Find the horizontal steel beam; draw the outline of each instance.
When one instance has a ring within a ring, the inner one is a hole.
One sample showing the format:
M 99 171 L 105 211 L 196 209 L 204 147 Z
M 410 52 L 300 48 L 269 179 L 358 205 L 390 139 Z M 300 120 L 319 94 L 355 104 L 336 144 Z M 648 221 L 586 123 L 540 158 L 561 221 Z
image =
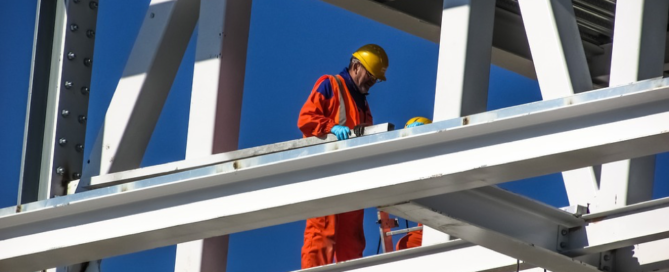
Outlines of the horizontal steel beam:
M 421 205 L 414 202 L 410 202 L 402 204 L 385 207 L 384 211 L 412 220 L 420 222 L 430 227 L 501 253 L 508 256 L 525 261 L 540 267 L 553 271 L 566 271 L 599 272 L 597 268 L 581 261 L 573 259 L 539 245 L 518 239 L 503 233 L 472 224 L 441 212 L 431 207 Z M 556 227 L 548 237 L 555 241 L 559 235 Z M 498 225 L 504 225 L 504 222 L 498 220 Z M 517 218 L 509 218 L 507 222 L 513 221 Z M 543 226 L 547 232 L 552 230 Z
M 312 217 L 389 204 L 469 189 L 606 162 L 669 151 L 669 84 L 669 80 L 656 79 L 621 87 L 598 90 L 560 99 L 540 102 L 438 122 L 432 124 L 221 163 L 71 195 L 0 210 L 0 271 L 28 271 L 89 260 L 294 221 Z
M 642 249 L 657 244 L 667 244 L 669 233 L 669 198 L 658 199 L 604 212 L 584 215 L 580 220 L 580 225 L 561 224 L 572 229 L 559 229 L 546 223 L 543 219 L 554 218 L 550 214 L 559 214 L 557 209 L 551 212 L 531 215 L 527 213 L 543 205 L 528 202 L 521 205 L 510 198 L 497 198 L 493 187 L 487 187 L 411 201 L 407 203 L 379 208 L 384 211 L 419 222 L 431 227 L 499 252 L 554 271 L 563 271 L 547 266 L 561 263 L 570 264 L 568 257 L 577 257 L 602 253 L 607 251 L 620 250 L 627 247 L 638 246 Z M 638 250 L 620 255 L 621 261 L 631 254 L 647 262 L 649 253 Z M 665 263 L 669 261 L 669 254 L 653 254 L 654 259 L 661 258 Z M 556 240 L 564 244 L 559 245 L 555 244 Z M 628 260 L 624 265 L 631 265 Z M 547 254 L 546 250 L 553 252 Z M 560 220 L 549 220 L 555 222 Z
M 586 224 L 584 220 L 564 211 L 516 194 L 494 187 L 481 188 L 412 200 L 411 203 L 439 212 L 477 226 L 512 237 L 535 246 L 555 250 L 558 246 L 556 237 L 560 229 L 580 227 Z M 400 206 L 393 205 L 379 208 L 383 211 L 403 217 L 400 213 L 407 213 Z M 418 215 L 413 215 L 409 219 L 426 224 Z M 452 233 L 447 233 L 456 237 L 465 238 Z
M 312 137 L 301 139 L 282 142 L 273 144 L 221 153 L 198 159 L 185 160 L 142 168 L 119 172 L 93 177 L 91 181 L 90 188 L 97 188 L 110 186 L 130 182 L 155 176 L 162 175 L 190 170 L 194 168 L 247 158 L 262 155 L 322 144 L 337 141 L 337 137 L 332 134 L 328 134 L 323 137 Z M 379 133 L 391 131 L 395 128 L 390 122 L 371 126 L 365 128 L 363 135 L 367 136 Z M 355 138 L 355 134 L 350 137 Z
M 644 202 L 605 212 L 585 215 L 583 217 L 588 223 L 583 227 L 572 230 L 569 236 L 568 247 L 563 253 L 573 256 L 596 253 L 635 245 L 647 242 L 669 238 L 669 198 L 660 199 Z
M 304 270 L 309 272 L 348 271 L 380 272 L 395 271 L 452 271 L 467 272 L 516 271 L 517 265 L 522 272 L 536 266 L 518 260 L 485 248 L 477 246 L 462 240 L 454 240 L 448 242 L 386 253 L 334 264 Z

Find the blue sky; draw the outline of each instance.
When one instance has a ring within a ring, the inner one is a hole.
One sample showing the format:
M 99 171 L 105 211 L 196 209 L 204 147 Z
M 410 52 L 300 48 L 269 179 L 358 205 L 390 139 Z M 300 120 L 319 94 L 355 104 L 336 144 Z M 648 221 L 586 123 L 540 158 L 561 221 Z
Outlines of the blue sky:
M 351 53 L 360 46 L 369 43 L 377 43 L 385 48 L 390 58 L 390 66 L 387 73 L 388 81 L 374 86 L 368 98 L 376 123 L 389 122 L 401 126 L 410 118 L 416 116 L 432 117 L 438 50 L 439 45 L 386 26 L 319 1 L 309 0 L 254 0 L 247 60 L 239 149 L 299 138 L 301 134 L 296 126 L 297 115 L 318 76 L 337 73 L 346 66 Z M 2 122 L 4 131 L 0 136 L 1 163 L 0 168 L 4 178 L 0 182 L 0 207 L 15 205 L 16 201 L 27 96 L 36 0 L 27 1 L 1 1 L 0 7 L 0 107 L 6 115 Z M 86 142 L 90 144 L 96 136 L 133 44 L 149 2 L 145 0 L 115 0 L 100 2 Z M 304 220 L 277 226 L 233 234 L 230 240 L 228 271 L 283 271 L 299 269 Z M 194 52 L 194 35 L 187 51 L 142 164 L 146 166 L 184 159 Z M 491 70 L 488 110 L 542 100 L 537 82 L 494 66 Z M 173 271 L 175 245 L 142 252 L 109 258 L 103 262 L 103 271 Z M 568 205 L 561 175 L 558 173 L 500 185 L 503 187 L 559 207 Z M 376 254 L 378 239 L 375 208 L 366 209 L 365 228 L 367 240 L 366 256 Z M 657 166 L 655 198 L 669 195 L 669 170 Z M 657 165 L 668 165 L 669 155 L 658 155 Z

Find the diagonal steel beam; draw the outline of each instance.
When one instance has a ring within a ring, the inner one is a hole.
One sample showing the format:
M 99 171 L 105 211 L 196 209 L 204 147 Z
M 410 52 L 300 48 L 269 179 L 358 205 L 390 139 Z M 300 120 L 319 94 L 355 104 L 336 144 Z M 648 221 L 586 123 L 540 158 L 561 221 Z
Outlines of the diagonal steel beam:
M 441 8 L 442 1 L 423 1 L 423 3 L 410 3 L 420 5 L 417 9 L 429 10 L 433 9 L 439 17 L 428 20 L 391 7 L 381 1 L 363 0 L 321 0 L 351 12 L 413 35 L 436 43 L 440 43 L 440 24 L 442 12 L 433 8 Z M 530 78 L 536 79 L 533 63 L 529 54 L 529 49 L 525 37 L 525 31 L 517 15 L 497 7 L 494 15 L 495 25 L 493 46 L 490 55 L 492 64 L 499 66 Z
M 626 266 L 637 264 L 634 270 L 647 271 L 652 268 L 643 267 L 652 257 L 656 264 L 669 261 L 669 254 L 641 249 L 661 247 L 669 242 L 669 227 L 666 223 L 669 213 L 669 198 L 644 202 L 609 211 L 585 215 L 581 218 L 565 217 L 560 214 L 561 210 L 549 207 L 492 187 L 486 187 L 477 189 L 421 199 L 404 204 L 381 207 L 384 211 L 417 221 L 450 234 L 510 256 L 518 258 L 538 266 L 549 268 L 534 258 L 541 258 L 541 252 L 547 250 L 564 255 L 555 258 L 564 260 L 564 256 L 577 257 L 598 254 L 614 250 L 612 258 Z M 522 257 L 522 247 L 518 248 L 518 243 L 531 245 L 539 251 L 534 254 Z M 501 235 L 513 238 L 508 240 L 488 238 L 489 233 L 496 237 Z M 643 259 L 643 263 L 628 260 L 633 256 Z M 638 247 L 632 253 L 625 249 L 632 246 Z M 435 223 L 442 227 L 435 227 Z
M 557 239 L 557 234 L 561 228 L 571 228 L 584 226 L 585 221 L 561 210 L 522 196 L 494 187 L 484 187 L 480 188 L 413 200 L 411 203 L 432 209 L 462 221 L 524 241 L 538 247 L 553 249 L 558 248 Z M 392 205 L 387 207 L 380 207 L 381 210 L 400 216 L 397 212 L 403 212 L 403 210 Z M 415 221 L 423 223 L 418 217 L 412 215 Z
M 83 190 L 89 184 L 91 176 L 122 171 L 139 167 L 145 151 L 170 90 L 199 17 L 200 0 L 152 0 L 125 69 L 124 74 L 118 85 L 106 114 L 104 123 L 99 133 L 90 156 L 91 163 L 86 168 L 77 190 Z
M 573 95 L 573 94 L 592 90 L 593 86 L 587 62 L 573 9 L 571 0 L 519 0 L 519 5 L 531 50 L 543 99 L 546 100 Z M 593 167 L 587 167 L 563 172 L 562 175 L 570 204 L 587 206 L 592 200 L 596 193 L 598 185 Z
M 652 0 L 619 0 L 616 5 L 615 27 L 613 38 L 609 86 L 615 86 L 661 76 L 664 74 L 664 61 L 666 29 L 669 10 L 669 2 Z M 601 168 L 601 174 L 600 189 L 596 198 L 592 200 L 591 211 L 600 211 L 648 200 L 652 198 L 655 167 L 655 156 L 649 156 L 605 164 Z
M 592 266 L 581 261 L 570 258 L 554 251 L 516 238 L 502 233 L 469 223 L 435 210 L 429 207 L 418 204 L 413 202 L 389 206 L 385 210 L 399 216 L 420 222 L 433 228 L 468 241 L 510 256 L 553 271 L 595 272 L 600 270 Z M 556 232 L 556 228 L 552 231 Z
M 632 85 L 589 92 L 562 99 L 540 102 L 439 122 L 433 124 L 211 165 L 183 172 L 169 173 L 152 178 L 0 210 L 0 271 L 33 270 L 89 260 L 294 221 L 311 217 L 388 204 L 492 185 L 498 183 L 633 157 L 669 151 L 669 80 L 659 79 L 640 82 Z M 424 171 L 411 171 L 419 167 Z

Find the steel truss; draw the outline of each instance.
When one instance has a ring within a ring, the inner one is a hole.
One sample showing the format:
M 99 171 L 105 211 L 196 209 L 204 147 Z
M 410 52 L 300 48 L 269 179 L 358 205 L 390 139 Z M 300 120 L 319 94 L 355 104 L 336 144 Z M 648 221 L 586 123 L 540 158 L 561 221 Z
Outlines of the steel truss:
M 161 19 L 146 19 L 132 54 L 140 55 L 127 65 L 119 89 L 108 111 L 105 127 L 93 147 L 92 163 L 81 171 L 81 128 L 85 123 L 87 102 L 75 110 L 84 117 L 73 131 L 76 145 L 56 145 L 55 140 L 69 122 L 61 111 L 76 99 L 87 100 L 97 1 L 85 8 L 88 32 L 76 31 L 65 18 L 63 2 L 41 8 L 54 12 L 38 22 L 54 25 L 52 54 L 43 41 L 36 42 L 36 55 L 52 56 L 48 65 L 34 60 L 33 75 L 50 79 L 34 99 L 46 99 L 46 113 L 35 109 L 44 105 L 33 101 L 25 146 L 35 143 L 42 148 L 24 149 L 24 173 L 39 172 L 25 176 L 23 194 L 42 200 L 0 210 L 0 271 L 30 271 L 91 261 L 110 256 L 212 237 L 324 215 L 375 206 L 383 210 L 425 224 L 425 246 L 312 269 L 316 271 L 378 271 L 390 269 L 443 269 L 446 262 L 450 271 L 499 271 L 548 269 L 554 271 L 655 271 L 669 269 L 669 254 L 664 253 L 669 245 L 669 199 L 651 200 L 653 155 L 669 150 L 669 79 L 663 79 L 665 40 L 655 38 L 666 34 L 668 0 L 618 0 L 614 16 L 617 27 L 611 31 L 582 18 L 591 9 L 609 14 L 610 0 L 601 10 L 594 0 L 518 0 L 517 5 L 504 1 L 476 0 L 443 0 L 441 21 L 426 23 L 413 16 L 401 1 L 325 0 L 406 31 L 440 43 L 434 124 L 373 134 L 344 141 L 312 138 L 213 155 L 236 145 L 236 127 L 218 143 L 214 123 L 238 120 L 243 76 L 227 68 L 244 66 L 251 3 L 242 1 L 216 1 L 154 0 L 149 10 Z M 192 104 L 203 111 L 192 113 L 187 160 L 136 170 L 196 24 L 200 25 Z M 484 113 L 490 61 L 539 80 L 544 101 Z M 497 188 L 494 184 L 563 171 L 571 205 L 590 205 L 592 214 L 575 215 Z M 605 46 L 583 36 L 583 27 L 615 35 L 613 43 Z M 70 39 L 83 48 L 67 61 L 63 60 Z M 500 40 L 499 29 L 526 40 L 527 44 Z M 444 237 L 427 236 L 430 231 L 452 235 L 460 239 L 441 243 Z M 199 244 L 189 243 L 180 254 L 185 261 Z M 195 269 L 191 263 L 177 261 L 176 269 Z M 78 183 L 78 193 L 50 199 L 43 198 L 72 192 Z M 611 62 L 602 61 L 598 53 L 611 56 Z M 74 0 L 69 9 L 85 7 Z M 58 164 L 72 165 L 59 173 Z M 74 85 L 81 94 L 66 92 Z M 608 82 L 612 87 L 592 91 Z M 594 166 L 603 164 L 599 177 Z M 217 14 L 222 8 L 226 11 L 223 19 Z M 73 84 L 68 77 L 82 78 Z M 227 251 L 227 240 L 219 246 Z M 124 105 L 127 96 L 134 102 Z M 50 37 L 41 30 L 36 35 Z
M 231 161 L 220 162 L 212 161 L 203 166 L 182 172 L 167 172 L 160 176 L 0 210 L 0 269 L 22 271 L 84 261 L 161 246 L 298 220 L 320 215 L 342 212 L 372 206 L 378 206 L 497 184 L 503 182 L 632 157 L 648 155 L 669 150 L 669 123 L 663 121 L 669 119 L 669 79 L 656 79 L 625 86 L 599 90 L 561 99 L 545 101 L 443 121 L 424 126 Z M 411 171 L 417 165 L 428 165 L 429 170 L 419 173 Z M 602 137 L 588 140 L 585 136 L 594 134 Z M 420 217 L 420 221 L 438 226 Z M 306 195 L 305 191 L 320 192 Z

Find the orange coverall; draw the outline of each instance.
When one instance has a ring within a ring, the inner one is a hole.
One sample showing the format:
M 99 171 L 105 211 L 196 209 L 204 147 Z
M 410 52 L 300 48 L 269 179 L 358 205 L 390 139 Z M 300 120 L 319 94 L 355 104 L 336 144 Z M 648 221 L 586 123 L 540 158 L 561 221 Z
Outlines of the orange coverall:
M 373 121 L 365 96 L 358 91 L 349 74 L 347 69 L 337 75 L 342 85 L 343 91 L 334 76 L 326 75 L 319 78 L 313 88 L 310 95 L 301 110 L 298 120 L 298 126 L 304 137 L 327 135 L 334 125 L 344 125 L 352 129 L 357 125 L 362 124 L 371 125 Z M 301 254 L 301 262 L 302 268 L 306 268 L 329 264 L 335 261 L 344 261 L 361 257 L 365 246 L 365 240 L 363 228 L 364 209 L 344 213 L 308 219 L 304 234 L 304 242 Z M 340 101 L 344 102 L 345 108 L 340 107 Z
M 414 231 L 410 232 L 399 240 L 396 245 L 396 250 L 400 250 L 409 248 L 418 247 L 422 245 L 423 234 L 423 230 L 416 230 L 418 231 Z M 422 223 L 417 225 L 422 226 Z

